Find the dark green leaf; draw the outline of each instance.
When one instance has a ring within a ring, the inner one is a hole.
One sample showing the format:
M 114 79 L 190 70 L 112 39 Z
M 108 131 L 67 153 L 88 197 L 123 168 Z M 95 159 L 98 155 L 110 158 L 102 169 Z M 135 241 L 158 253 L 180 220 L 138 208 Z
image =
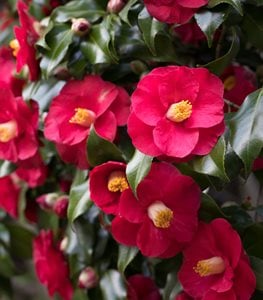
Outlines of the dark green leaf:
M 139 251 L 138 248 L 134 247 L 128 247 L 123 245 L 119 245 L 118 260 L 117 264 L 119 272 L 120 272 L 123 274 L 126 268 L 133 259 L 134 259 L 138 252 Z
M 207 39 L 208 45 L 211 48 L 212 44 L 215 32 L 224 21 L 226 15 L 222 12 L 213 12 L 209 10 L 204 10 L 199 12 L 195 13 L 195 18 L 198 25 L 201 29 L 205 35 Z
M 89 296 L 88 298 L 86 291 L 82 289 L 76 289 L 74 293 L 73 298 L 72 300 L 89 300 Z
M 246 98 L 239 110 L 230 121 L 229 125 L 230 129 L 230 142 L 233 149 L 243 162 L 245 167 L 245 172 L 247 176 L 251 170 L 253 162 L 260 152 L 263 146 L 263 122 L 262 118 L 263 110 L 263 89 L 259 89 L 246 97 Z
M 262 49 L 263 49 L 263 26 L 262 9 L 255 7 L 251 7 L 251 6 L 246 8 L 244 17 L 242 27 L 245 32 L 247 40 L 252 43 L 255 47 Z
M 262 291 L 263 291 L 263 260 L 259 258 L 251 256 L 250 259 L 250 261 L 251 265 L 256 277 L 256 289 Z
M 13 275 L 15 271 L 15 267 L 13 262 L 6 248 L 1 245 L 0 246 L 0 275 L 8 278 L 12 276 Z
M 229 206 L 224 206 L 223 205 L 222 210 L 225 215 L 227 215 L 228 219 L 233 226 L 234 227 L 240 232 L 241 232 L 249 226 L 253 225 L 253 221 L 250 215 L 243 209 L 240 206 L 236 205 L 231 205 Z
M 218 141 L 216 145 L 211 152 L 207 155 L 199 158 L 195 158 L 191 163 L 192 166 L 194 171 L 204 174 L 220 178 L 221 179 L 226 182 L 230 181 L 229 180 L 227 175 L 225 171 L 224 161 L 226 150 L 226 146 L 225 141 L 223 137 L 221 137 Z
M 129 0 L 127 4 L 124 7 L 119 14 L 120 18 L 125 22 L 130 25 L 131 25 L 129 19 L 129 13 L 131 9 L 138 1 L 139 0 Z
M 248 255 L 255 256 L 260 258 L 263 259 L 263 224 L 259 223 L 256 223 L 252 225 L 245 229 L 243 236 L 243 243 L 245 248 Z
M 110 160 L 117 161 L 123 161 L 123 157 L 122 153 L 117 147 L 117 146 L 109 141 L 102 138 L 98 135 L 93 127 L 91 128 L 90 134 L 88 138 L 87 145 L 88 160 L 91 166 L 95 167 L 93 166 L 99 165 Z
M 56 80 L 57 79 L 51 78 L 50 79 L 31 82 L 23 89 L 23 98 L 26 100 L 32 99 L 38 102 L 40 110 L 40 111 L 44 111 L 48 108 L 49 104 L 54 97 L 58 95 L 58 94 L 62 88 L 64 86 L 65 82 Z
M 226 54 L 211 62 L 210 62 L 202 67 L 205 67 L 217 75 L 221 75 L 222 74 L 224 70 L 235 57 L 237 54 L 239 50 L 239 45 L 240 45 L 238 36 L 237 35 L 235 30 L 233 28 L 232 33 L 232 43 L 229 50 Z
M 148 48 L 149 48 L 153 55 L 156 55 L 155 42 L 155 38 L 158 33 L 159 32 L 163 30 L 165 26 L 165 24 L 158 21 L 150 16 L 145 7 L 140 13 L 138 17 L 138 24 L 143 36 L 143 38 Z
M 138 185 L 141 181 L 148 173 L 150 169 L 153 157 L 146 155 L 137 150 L 137 148 L 132 158 L 128 164 L 127 163 L 126 173 L 129 184 L 135 195 L 136 195 L 136 190 Z
M 125 300 L 126 298 L 126 288 L 122 277 L 120 273 L 115 270 L 108 270 L 101 279 L 100 282 L 100 287 L 102 291 L 103 295 L 103 299 L 118 300 Z
M 237 10 L 240 15 L 243 15 L 243 12 L 241 0 L 210 0 L 208 4 L 209 5 L 207 6 L 212 8 L 222 3 L 226 3 L 230 5 Z
M 69 221 L 72 222 L 87 210 L 91 204 L 89 186 L 87 179 L 87 171 L 77 170 L 76 173 L 74 181 L 71 187 L 69 196 L 68 217 Z
M 68 50 L 68 48 L 72 41 L 73 33 L 69 27 L 68 25 L 62 24 L 60 25 L 56 25 L 46 36 L 46 42 L 51 50 L 45 50 L 45 52 L 41 61 L 40 66 L 42 70 L 44 77 L 47 78 L 52 72 L 61 62 L 64 58 Z
M 216 218 L 226 218 L 226 216 L 219 207 L 213 198 L 208 195 L 202 192 L 201 205 L 199 212 L 199 215 L 201 219 L 207 222 L 209 222 Z

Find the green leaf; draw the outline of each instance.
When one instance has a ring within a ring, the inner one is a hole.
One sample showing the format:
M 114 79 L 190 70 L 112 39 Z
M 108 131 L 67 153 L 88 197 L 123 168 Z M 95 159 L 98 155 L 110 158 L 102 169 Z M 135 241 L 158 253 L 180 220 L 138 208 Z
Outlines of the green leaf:
M 262 291 L 263 291 L 263 260 L 259 258 L 252 256 L 250 256 L 250 261 L 251 265 L 256 277 L 256 289 Z
M 86 291 L 82 289 L 76 289 L 74 292 L 73 299 L 71 300 L 89 300 L 89 296 L 88 298 Z
M 230 5 L 235 9 L 237 10 L 240 15 L 243 15 L 242 3 L 241 0 L 210 0 L 208 4 L 209 5 L 207 6 L 212 8 L 222 3 L 226 3 Z
M 14 164 L 8 161 L 4 160 L 3 160 L 1 161 L 0 162 L 0 177 L 3 177 L 8 175 L 13 172 L 16 168 L 17 166 Z
M 260 89 L 247 96 L 245 100 L 239 110 L 230 121 L 229 125 L 230 131 L 230 142 L 235 153 L 240 157 L 244 164 L 245 168 L 245 174 L 248 175 L 251 170 L 253 162 L 260 152 L 263 146 L 263 122 L 262 118 L 263 110 L 263 89 Z
M 129 13 L 131 9 L 138 1 L 139 0 L 129 0 L 125 6 L 124 7 L 119 14 L 120 18 L 126 23 L 130 25 L 131 25 L 129 19 Z
M 255 256 L 260 258 L 263 259 L 263 224 L 259 223 L 255 223 L 245 229 L 242 240 L 245 248 L 248 255 Z
M 115 144 L 114 144 L 109 141 L 104 139 L 97 134 L 93 126 L 88 137 L 87 146 L 88 160 L 90 165 L 94 167 L 94 166 L 99 165 L 110 160 L 117 161 L 124 161 L 122 153 Z
M 190 163 L 194 171 L 204 174 L 220 178 L 221 179 L 226 182 L 230 181 L 229 180 L 225 170 L 224 161 L 226 150 L 226 146 L 225 141 L 223 137 L 221 137 L 218 141 L 216 145 L 213 149 L 208 155 L 198 158 L 196 158 Z
M 138 17 L 138 24 L 143 36 L 143 38 L 147 46 L 150 50 L 153 55 L 156 55 L 155 40 L 156 35 L 165 28 L 165 24 L 158 21 L 150 16 L 145 7 L 140 13 Z
M 177 277 L 177 272 L 170 272 L 167 276 L 166 284 L 164 288 L 163 296 L 163 300 L 172 300 L 176 299 L 176 295 L 178 295 L 182 289 L 181 285 Z
M 117 63 L 117 58 L 115 52 L 111 43 L 111 37 L 109 32 L 106 26 L 107 22 L 103 22 L 99 24 L 92 26 L 91 30 L 89 33 L 87 41 L 83 42 L 81 45 L 81 50 L 84 56 L 88 59 L 91 64 L 106 63 Z
M 51 73 L 61 62 L 64 58 L 72 41 L 73 33 L 69 27 L 69 26 L 64 24 L 60 24 L 53 28 L 46 36 L 46 42 L 51 50 L 45 50 L 43 57 L 40 63 L 40 66 L 42 70 L 44 78 L 48 78 Z
M 58 95 L 58 94 L 62 88 L 64 86 L 65 82 L 56 80 L 57 79 L 51 78 L 47 80 L 41 80 L 33 82 L 30 82 L 23 90 L 23 98 L 26 100 L 33 99 L 38 102 L 40 110 L 40 111 L 44 111 L 48 108 L 49 104 L 54 97 Z
M 226 218 L 226 216 L 219 207 L 213 198 L 208 195 L 204 193 L 202 193 L 201 202 L 201 206 L 199 211 L 199 215 L 201 219 L 207 222 L 209 222 L 216 218 Z
M 245 15 L 243 19 L 242 27 L 246 35 L 247 40 L 252 43 L 255 47 L 262 49 L 263 49 L 263 26 L 262 9 L 260 9 L 256 7 L 248 6 L 245 11 Z
M 205 35 L 207 39 L 208 45 L 211 48 L 212 44 L 215 32 L 224 21 L 226 15 L 222 12 L 213 12 L 209 10 L 204 10 L 195 14 L 194 16 L 198 25 Z
M 92 203 L 90 199 L 90 195 L 89 186 L 87 179 L 87 171 L 77 170 L 75 176 L 74 180 L 71 187 L 69 196 L 68 217 L 68 218 L 71 223 L 78 217 L 88 210 L 89 207 Z
M 0 275 L 8 278 L 12 276 L 13 275 L 15 271 L 15 267 L 13 262 L 8 252 L 4 246 L 2 245 L 0 245 Z
M 90 22 L 94 22 L 96 21 L 106 13 L 104 7 L 99 4 L 98 1 L 86 0 L 76 0 L 68 3 L 53 10 L 51 17 L 54 20 L 61 23 L 65 23 L 73 18 L 86 18 Z
M 122 277 L 120 273 L 115 270 L 108 270 L 103 276 L 100 281 L 100 287 L 102 291 L 103 295 L 103 299 L 118 300 L 125 300 L 126 298 L 126 288 Z
M 232 29 L 232 39 L 231 37 L 232 43 L 228 52 L 224 55 L 220 57 L 213 61 L 212 61 L 205 65 L 202 66 L 205 67 L 217 75 L 221 75 L 222 74 L 224 70 L 235 57 L 237 54 L 239 50 L 239 45 L 240 45 L 238 36 L 236 33 L 235 29 Z
M 119 272 L 120 272 L 123 274 L 126 268 L 133 259 L 134 259 L 138 252 L 139 251 L 138 248 L 134 247 L 128 247 L 123 245 L 119 245 L 118 260 L 117 264 Z
M 142 180 L 148 173 L 150 170 L 151 165 L 153 158 L 153 157 L 146 155 L 137 150 L 137 148 L 132 158 L 128 164 L 127 163 L 126 173 L 129 184 L 135 195 L 136 195 L 136 190 L 138 185 Z

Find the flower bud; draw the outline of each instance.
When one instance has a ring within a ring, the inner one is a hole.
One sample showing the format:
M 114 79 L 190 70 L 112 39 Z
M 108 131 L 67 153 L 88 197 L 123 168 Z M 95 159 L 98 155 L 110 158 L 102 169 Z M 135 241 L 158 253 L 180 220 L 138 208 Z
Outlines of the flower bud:
M 116 13 L 120 12 L 125 5 L 125 2 L 122 0 L 110 0 L 107 5 L 107 11 L 111 13 Z
M 72 20 L 72 24 L 71 29 L 76 35 L 83 36 L 87 34 L 89 32 L 91 25 L 88 20 L 87 20 L 84 18 L 73 18 Z
M 62 195 L 64 196 L 62 196 L 58 198 L 57 199 L 53 206 L 53 211 L 61 218 L 65 218 L 67 215 L 67 211 L 69 200 L 68 196 Z
M 42 209 L 47 210 L 52 210 L 55 203 L 57 201 L 58 195 L 57 193 L 47 193 L 49 194 L 44 194 L 40 196 L 36 199 L 36 201 L 40 206 Z
M 61 241 L 59 245 L 59 249 L 63 252 L 67 249 L 69 241 L 68 237 L 66 235 Z
M 96 287 L 98 283 L 98 276 L 95 271 L 92 267 L 86 267 L 80 274 L 78 280 L 78 287 L 81 288 L 86 289 L 90 289 Z

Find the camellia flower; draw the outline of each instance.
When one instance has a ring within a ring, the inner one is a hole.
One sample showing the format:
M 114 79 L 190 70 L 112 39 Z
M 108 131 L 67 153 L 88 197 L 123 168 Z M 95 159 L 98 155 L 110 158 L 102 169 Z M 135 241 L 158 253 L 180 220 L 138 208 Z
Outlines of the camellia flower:
M 227 68 L 222 75 L 221 78 L 224 84 L 224 98 L 240 106 L 244 101 L 246 96 L 256 90 L 256 77 L 254 73 L 246 67 L 237 65 L 232 65 Z M 229 106 L 229 109 L 232 111 L 237 110 L 233 107 Z M 225 111 L 229 111 L 227 105 L 225 107 Z
M 90 196 L 97 206 L 101 209 L 108 214 L 117 214 L 118 210 L 119 200 L 122 194 L 125 190 L 129 188 L 129 185 L 125 174 L 126 166 L 124 163 L 110 161 L 94 168 L 90 173 Z
M 14 31 L 16 39 L 10 42 L 10 46 L 13 50 L 13 54 L 17 59 L 17 71 L 20 72 L 23 66 L 28 65 L 29 71 L 29 78 L 33 81 L 38 79 L 39 69 L 39 63 L 36 57 L 36 53 L 35 44 L 38 40 L 39 36 L 34 27 L 35 20 L 30 16 L 28 12 L 29 10 L 27 5 L 21 0 L 19 0 L 17 4 L 19 19 L 21 27 L 15 26 Z
M 196 299 L 213 300 L 211 299 L 247 300 L 251 298 L 256 286 L 255 276 L 249 264 L 248 258 L 244 252 L 239 235 L 225 219 L 215 219 L 210 224 L 200 223 L 198 231 L 191 243 L 183 252 L 184 257 L 183 264 L 178 274 L 179 279 L 184 288 L 185 292 Z
M 169 66 L 157 68 L 142 78 L 132 96 L 132 112 L 128 121 L 128 132 L 132 139 L 133 144 L 142 152 L 152 156 L 160 156 L 164 155 L 177 159 L 186 159 L 190 156 L 195 155 L 205 155 L 209 153 L 216 143 L 220 135 L 224 132 L 223 95 L 223 84 L 217 77 L 204 68 L 192 68 L 176 66 Z
M 51 230 L 46 231 L 42 230 L 38 236 L 34 239 L 33 246 L 33 258 L 35 266 L 36 273 L 41 283 L 47 287 L 50 296 L 52 296 L 56 293 L 60 294 L 64 300 L 71 300 L 73 295 L 73 288 L 71 283 L 69 279 L 69 268 L 66 262 L 62 252 L 59 248 L 54 245 L 53 240 L 53 234 Z
M 174 166 L 166 163 L 153 163 L 149 173 L 140 183 L 137 188 L 137 200 L 130 189 L 126 189 L 121 195 L 119 205 L 119 215 L 112 222 L 112 233 L 114 238 L 121 243 L 130 246 L 137 246 L 145 256 L 160 257 L 164 258 L 174 256 L 184 247 L 186 243 L 190 242 L 197 228 L 197 214 L 200 204 L 200 190 L 198 185 L 194 182 L 192 178 L 181 174 Z
M 27 159 L 35 155 L 38 148 L 38 142 L 36 134 L 38 123 L 38 106 L 36 102 L 32 101 L 28 105 L 19 97 L 15 98 L 10 89 L 9 86 L 2 82 L 0 82 L 0 100 L 2 108 L 0 114 L 0 159 L 5 159 L 14 162 Z
M 0 208 L 7 212 L 11 217 L 16 218 L 18 217 L 18 206 L 19 202 L 20 188 L 16 183 L 15 177 L 14 177 L 13 174 L 6 176 L 0 178 L 0 191 L 1 195 L 0 200 Z
M 45 124 L 44 133 L 46 138 L 58 144 L 59 152 L 63 153 L 62 158 L 65 157 L 67 162 L 71 162 L 76 163 L 76 151 L 75 147 L 79 147 L 78 152 L 82 159 L 78 158 L 79 164 L 83 166 L 83 160 L 86 160 L 86 141 L 89 134 L 91 125 L 93 125 L 97 133 L 102 137 L 112 142 L 116 135 L 117 126 L 122 126 L 126 124 L 129 111 L 129 96 L 125 90 L 109 82 L 104 81 L 101 77 L 94 75 L 88 75 L 82 80 L 72 80 L 66 83 L 58 96 L 54 98 L 51 104 L 49 112 L 45 120 Z
M 207 4 L 208 0 L 169 0 L 171 1 L 163 0 L 144 0 L 144 3 L 150 15 L 162 22 L 169 23 L 178 23 L 180 24 L 185 23 L 192 18 L 195 12 L 201 7 Z
M 161 300 L 161 296 L 158 288 L 153 280 L 149 277 L 144 276 L 140 274 L 136 274 L 129 277 L 127 280 L 128 285 L 127 286 L 127 299 L 130 300 L 140 300 L 138 299 L 145 300 Z

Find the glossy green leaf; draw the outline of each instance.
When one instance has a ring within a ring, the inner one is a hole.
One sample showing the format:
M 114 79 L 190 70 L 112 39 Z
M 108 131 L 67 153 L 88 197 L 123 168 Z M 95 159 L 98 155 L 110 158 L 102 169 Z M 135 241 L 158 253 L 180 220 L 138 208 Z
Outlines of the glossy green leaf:
M 138 185 L 141 181 L 148 173 L 150 170 L 151 165 L 153 157 L 146 155 L 137 150 L 137 148 L 132 158 L 128 164 L 127 163 L 126 173 L 129 184 L 135 195 L 136 195 L 136 190 Z
M 2 245 L 0 243 L 0 275 L 8 278 L 12 276 L 13 275 L 15 271 L 15 267 L 11 257 L 10 256 L 7 249 Z
M 253 162 L 260 152 L 263 146 L 263 122 L 262 118 L 263 110 L 263 89 L 260 89 L 247 96 L 245 100 L 237 113 L 233 117 L 229 122 L 230 132 L 230 142 L 235 153 L 240 157 L 244 164 L 245 168 L 245 174 L 248 175 L 251 170 Z
M 89 296 L 88 298 L 86 291 L 82 289 L 76 289 L 74 293 L 73 298 L 72 300 L 89 300 Z
M 236 56 L 239 50 L 240 43 L 239 42 L 239 38 L 234 29 L 232 31 L 232 39 L 231 37 L 232 42 L 229 50 L 226 54 L 220 57 L 213 61 L 212 61 L 205 65 L 202 66 L 205 67 L 217 75 L 221 75 L 226 67 L 227 67 Z
M 104 139 L 97 134 L 93 126 L 88 137 L 87 146 L 88 160 L 91 166 L 95 167 L 93 166 L 99 165 L 110 160 L 117 161 L 124 161 L 122 153 L 115 144 L 114 144 L 109 141 Z
M 229 4 L 230 5 L 237 10 L 240 15 L 243 15 L 242 2 L 241 0 L 209 0 L 208 7 L 211 7 L 212 8 L 220 4 L 225 3 Z
M 118 259 L 117 264 L 118 270 L 123 274 L 125 270 L 132 260 L 134 259 L 138 252 L 139 251 L 138 248 L 134 247 L 128 247 L 123 245 L 119 245 Z
M 150 50 L 153 55 L 156 55 L 155 40 L 156 35 L 165 28 L 165 24 L 158 21 L 150 16 L 145 7 L 140 13 L 138 17 L 138 24 L 143 36 L 143 38 L 147 46 Z
M 129 13 L 131 9 L 138 1 L 139 0 L 129 0 L 125 6 L 124 7 L 119 14 L 120 18 L 125 22 L 130 25 L 131 25 L 129 19 Z
M 205 35 L 207 39 L 208 45 L 210 48 L 212 45 L 213 39 L 216 31 L 223 22 L 226 15 L 222 12 L 213 12 L 209 10 L 200 10 L 202 11 L 196 13 L 195 16 L 194 16 L 198 25 L 201 29 Z
M 192 160 L 191 165 L 196 172 L 212 176 L 217 177 L 227 182 L 229 180 L 225 170 L 224 161 L 226 150 L 226 146 L 225 141 L 223 137 L 221 137 L 211 152 L 207 155 L 202 157 L 196 158 Z
M 74 180 L 71 187 L 69 196 L 68 217 L 69 221 L 72 222 L 78 217 L 86 211 L 87 211 L 89 207 L 91 204 L 89 186 L 87 179 L 87 171 L 77 170 L 75 176 Z
M 73 33 L 68 25 L 60 24 L 62 25 L 56 25 L 46 36 L 46 42 L 51 50 L 46 50 L 40 63 L 40 66 L 42 70 L 44 77 L 47 78 L 61 62 L 65 57 L 69 47 L 72 41 Z
M 122 277 L 120 273 L 115 270 L 108 270 L 103 276 L 100 281 L 100 287 L 102 291 L 103 297 L 103 299 L 120 300 L 125 300 L 126 298 L 126 289 L 125 284 Z
M 0 177 L 3 177 L 8 175 L 13 172 L 16 168 L 16 165 L 6 160 L 2 160 L 1 162 L 0 160 Z
M 58 95 L 63 86 L 64 86 L 65 82 L 56 80 L 57 79 L 51 78 L 47 80 L 41 80 L 33 82 L 30 82 L 23 90 L 23 98 L 26 100 L 33 99 L 38 102 L 40 111 L 43 111 L 47 109 L 51 101 L 54 97 Z
M 108 63 L 112 63 L 117 62 L 117 58 L 115 52 L 111 43 L 111 37 L 109 32 L 106 27 L 106 23 L 103 22 L 99 24 L 92 26 L 91 30 L 89 33 L 87 41 L 86 41 L 81 44 L 81 50 L 84 56 L 88 59 L 91 64 Z
M 180 282 L 178 281 L 177 274 L 176 272 L 170 272 L 167 276 L 166 284 L 164 288 L 163 296 L 163 300 L 172 300 L 176 299 L 176 295 L 178 295 L 182 289 Z
M 105 8 L 101 5 L 100 5 L 99 1 L 87 0 L 76 0 L 68 3 L 66 5 L 60 6 L 53 11 L 51 17 L 51 18 L 57 22 L 59 22 L 63 23 L 68 21 L 72 19 L 73 18 L 85 18 L 91 22 L 94 22 L 98 20 L 101 16 L 105 15 Z
M 226 216 L 222 211 L 213 198 L 208 195 L 204 193 L 202 193 L 200 210 L 199 211 L 199 215 L 201 219 L 207 222 L 209 222 L 216 218 L 226 218 Z
M 243 20 L 242 27 L 246 35 L 247 40 L 252 43 L 255 47 L 262 49 L 263 49 L 263 26 L 262 9 L 255 7 L 250 6 L 246 8 L 245 13 Z
M 250 256 L 250 261 L 251 265 L 256 277 L 256 289 L 262 291 L 263 291 L 263 260 L 259 258 L 252 256 Z
M 242 240 L 245 248 L 248 255 L 255 256 L 260 258 L 263 259 L 263 224 L 261 223 L 255 223 L 245 229 Z

